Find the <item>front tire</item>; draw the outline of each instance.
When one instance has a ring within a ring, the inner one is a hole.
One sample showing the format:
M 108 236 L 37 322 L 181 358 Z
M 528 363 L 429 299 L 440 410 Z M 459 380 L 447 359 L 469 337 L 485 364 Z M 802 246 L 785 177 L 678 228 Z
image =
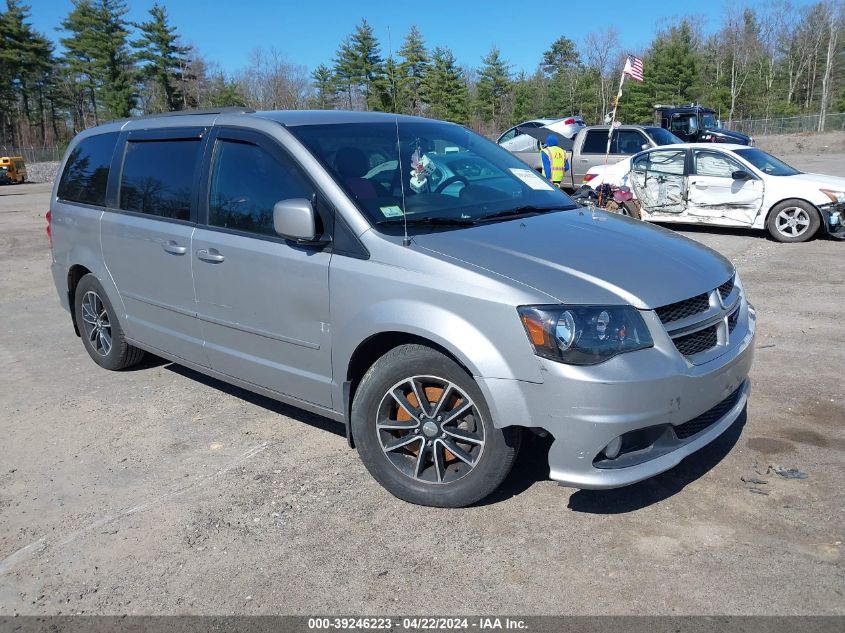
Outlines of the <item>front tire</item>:
M 820 227 L 821 221 L 818 211 L 809 203 L 802 200 L 788 200 L 777 204 L 771 209 L 767 221 L 767 228 L 771 236 L 777 241 L 787 243 L 795 243 L 807 241 L 815 235 Z
M 82 277 L 76 287 L 74 305 L 76 321 L 84 347 L 93 360 L 102 367 L 109 370 L 121 370 L 137 364 L 144 356 L 143 350 L 130 345 L 126 342 L 124 333 L 116 313 L 100 283 L 95 276 L 89 273 Z
M 482 394 L 473 378 L 454 361 L 434 349 L 422 345 L 410 344 L 396 347 L 379 359 L 366 373 L 356 391 L 351 412 L 352 433 L 362 461 L 372 476 L 392 494 L 410 503 L 440 507 L 463 507 L 486 497 L 498 487 L 510 471 L 519 448 L 520 433 L 518 428 L 495 429 Z

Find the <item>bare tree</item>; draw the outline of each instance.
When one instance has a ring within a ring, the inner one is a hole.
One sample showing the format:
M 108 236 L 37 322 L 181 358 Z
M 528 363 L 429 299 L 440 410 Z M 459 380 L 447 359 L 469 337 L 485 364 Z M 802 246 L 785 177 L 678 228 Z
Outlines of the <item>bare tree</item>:
M 728 87 L 730 96 L 729 126 L 733 119 L 738 99 L 752 70 L 752 60 L 760 47 L 757 35 L 750 26 L 753 19 L 753 13 L 748 9 L 741 12 L 730 8 L 726 14 L 720 35 L 729 83 Z
M 825 122 L 831 89 L 831 77 L 838 48 L 839 37 L 842 29 L 843 15 L 843 5 L 839 3 L 828 2 L 825 6 L 828 42 L 825 66 L 822 82 L 822 88 L 820 104 L 820 113 L 818 127 L 819 132 L 824 131 Z
M 249 107 L 262 110 L 295 109 L 305 107 L 311 87 L 310 81 L 305 68 L 288 62 L 281 52 L 275 49 L 266 50 L 259 48 L 251 52 L 249 66 L 238 76 L 237 81 Z
M 597 75 L 597 95 L 600 111 L 595 113 L 600 121 L 610 109 L 610 104 L 615 95 L 613 86 L 616 67 L 620 54 L 620 50 L 617 44 L 619 36 L 615 28 L 609 27 L 605 31 L 588 33 L 585 37 L 584 42 L 586 65 L 587 69 L 594 71 Z

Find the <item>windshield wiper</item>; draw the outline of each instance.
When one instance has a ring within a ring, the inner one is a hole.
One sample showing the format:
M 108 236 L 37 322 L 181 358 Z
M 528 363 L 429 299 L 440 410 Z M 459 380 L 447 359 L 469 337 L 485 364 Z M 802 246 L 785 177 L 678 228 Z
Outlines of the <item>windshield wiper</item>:
M 407 218 L 407 225 L 416 225 L 469 226 L 477 222 L 470 218 L 436 217 L 425 217 L 421 218 Z M 406 221 L 402 218 L 393 218 L 382 220 L 375 223 L 380 225 L 387 224 L 402 224 Z
M 551 207 L 525 206 L 501 211 L 486 215 L 481 216 L 475 221 L 486 221 L 502 219 L 507 219 L 525 216 L 529 215 L 540 214 L 558 210 L 564 210 L 572 207 L 561 207 L 557 206 Z

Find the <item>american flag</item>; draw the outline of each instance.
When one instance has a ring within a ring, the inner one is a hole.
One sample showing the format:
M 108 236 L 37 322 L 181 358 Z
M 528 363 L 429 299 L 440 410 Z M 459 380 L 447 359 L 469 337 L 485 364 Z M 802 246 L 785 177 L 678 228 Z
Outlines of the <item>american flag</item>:
M 643 80 L 643 64 L 642 59 L 632 56 L 628 56 L 622 74 L 631 77 L 631 79 L 642 82 Z

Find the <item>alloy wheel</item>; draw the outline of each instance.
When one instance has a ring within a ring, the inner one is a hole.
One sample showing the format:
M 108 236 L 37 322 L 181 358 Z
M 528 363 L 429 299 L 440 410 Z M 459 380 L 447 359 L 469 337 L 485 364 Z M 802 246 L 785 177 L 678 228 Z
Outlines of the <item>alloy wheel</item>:
M 775 219 L 775 226 L 780 233 L 791 238 L 798 237 L 808 230 L 810 223 L 810 217 L 808 213 L 805 209 L 795 206 L 791 206 L 783 209 L 779 212 Z
M 107 311 L 102 300 L 96 292 L 88 290 L 84 295 L 81 303 L 82 311 L 83 329 L 86 336 L 93 349 L 101 356 L 107 356 L 112 348 L 112 330 Z
M 451 483 L 467 475 L 479 462 L 485 443 L 484 429 L 478 408 L 466 392 L 450 381 L 433 376 L 414 376 L 398 382 L 385 393 L 378 408 L 376 424 L 378 437 L 382 450 L 394 467 L 408 477 L 429 484 Z

